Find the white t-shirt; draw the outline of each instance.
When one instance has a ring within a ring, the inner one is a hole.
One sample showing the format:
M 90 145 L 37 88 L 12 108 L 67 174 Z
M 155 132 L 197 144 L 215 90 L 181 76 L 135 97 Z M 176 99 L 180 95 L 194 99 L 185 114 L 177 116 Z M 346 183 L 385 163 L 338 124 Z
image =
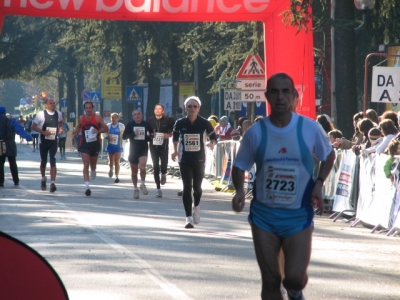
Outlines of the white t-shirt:
M 304 200 L 305 195 L 312 191 L 306 191 L 313 177 L 314 161 L 314 154 L 320 161 L 325 161 L 327 157 L 333 150 L 326 133 L 318 123 L 306 117 L 293 113 L 291 121 L 286 127 L 280 128 L 273 125 L 268 117 L 259 121 L 265 125 L 263 132 L 262 124 L 256 123 L 247 130 L 243 138 L 233 165 L 242 170 L 250 170 L 256 162 L 257 173 L 255 181 L 255 200 L 269 207 L 296 209 L 302 207 L 303 201 L 310 201 L 311 198 Z
M 39 111 L 41 112 L 38 112 L 33 122 L 37 124 L 40 129 L 43 129 L 43 125 L 45 121 L 45 116 L 44 111 Z M 57 111 L 58 115 L 58 122 L 64 121 L 63 120 L 62 113 L 59 111 Z M 47 110 L 46 110 L 49 115 L 54 115 L 55 112 L 52 112 L 52 113 Z M 38 142 L 40 143 L 41 141 L 41 134 L 39 134 Z

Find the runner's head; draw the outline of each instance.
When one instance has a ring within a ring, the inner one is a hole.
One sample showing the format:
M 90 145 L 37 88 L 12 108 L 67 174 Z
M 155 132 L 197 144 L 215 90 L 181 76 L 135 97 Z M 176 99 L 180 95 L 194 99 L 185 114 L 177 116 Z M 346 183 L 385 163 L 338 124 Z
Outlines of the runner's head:
M 143 119 L 143 115 L 141 111 L 139 110 L 134 110 L 132 113 L 132 119 L 137 123 L 141 123 Z
M 49 112 L 54 112 L 55 110 L 55 103 L 54 99 L 48 98 L 45 103 L 46 110 L 51 111 Z
M 91 116 L 92 112 L 93 112 L 94 104 L 92 102 L 88 101 L 86 101 L 83 105 L 84 110 L 86 114 L 86 115 Z
M 195 96 L 191 96 L 187 98 L 184 103 L 185 109 L 189 117 L 193 116 L 197 116 L 198 112 L 199 113 L 201 105 L 201 102 L 199 98 Z
M 111 114 L 111 120 L 113 125 L 116 125 L 118 123 L 119 119 L 119 114 L 115 112 Z
M 161 118 L 164 113 L 164 106 L 162 104 L 158 103 L 159 104 L 156 104 L 154 109 L 154 113 L 156 117 L 157 118 Z
M 293 81 L 291 77 L 285 73 L 278 73 L 273 75 L 268 79 L 266 89 L 265 95 L 271 107 L 271 114 L 278 115 L 285 115 L 290 114 L 293 110 L 293 106 L 296 99 L 296 95 Z

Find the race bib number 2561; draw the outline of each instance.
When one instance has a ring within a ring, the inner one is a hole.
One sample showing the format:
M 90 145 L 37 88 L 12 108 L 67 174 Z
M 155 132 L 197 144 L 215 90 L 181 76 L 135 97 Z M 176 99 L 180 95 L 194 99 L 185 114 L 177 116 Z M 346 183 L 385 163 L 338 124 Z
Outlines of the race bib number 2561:
M 184 145 L 185 151 L 200 151 L 200 134 L 185 134 L 184 137 Z

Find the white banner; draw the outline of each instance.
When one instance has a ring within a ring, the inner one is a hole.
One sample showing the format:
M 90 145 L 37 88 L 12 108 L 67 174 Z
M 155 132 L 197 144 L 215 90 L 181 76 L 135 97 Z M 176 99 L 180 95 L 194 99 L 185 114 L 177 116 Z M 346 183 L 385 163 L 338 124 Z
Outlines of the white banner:
M 355 166 L 356 164 L 356 157 L 354 153 L 350 150 L 346 150 L 342 152 L 342 157 L 340 165 L 338 172 L 338 178 L 335 198 L 333 206 L 333 211 L 339 211 L 350 210 L 355 209 L 350 205 L 351 199 L 351 194 L 353 186 Z

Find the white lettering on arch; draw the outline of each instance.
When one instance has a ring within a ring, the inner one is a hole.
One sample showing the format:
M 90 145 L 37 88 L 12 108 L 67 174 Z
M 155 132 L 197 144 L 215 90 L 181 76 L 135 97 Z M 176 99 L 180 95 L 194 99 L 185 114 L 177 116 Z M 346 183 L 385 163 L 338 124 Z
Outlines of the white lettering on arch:
M 80 10 L 81 7 L 84 0 L 73 0 L 74 8 L 76 10 Z M 61 8 L 65 10 L 66 8 L 67 10 L 68 5 L 70 1 L 71 0 L 60 0 L 60 4 Z
M 46 1 L 46 2 L 42 4 L 38 3 L 38 1 L 36 0 L 30 0 L 30 4 L 36 8 L 41 9 L 46 9 L 50 7 L 54 4 L 54 1 Z
M 97 0 L 96 7 L 96 11 L 101 11 L 112 12 L 116 11 L 121 8 L 122 4 L 123 4 L 123 0 L 116 0 L 115 4 L 111 6 L 106 6 L 108 5 L 104 4 L 103 0 Z
M 162 0 L 154 0 L 153 7 L 153 12 L 157 13 L 160 12 L 160 1 Z
M 220 10 L 225 13 L 233 13 L 240 9 L 241 5 L 239 4 L 235 5 L 230 8 L 226 6 L 225 7 L 224 0 L 217 0 L 217 5 Z
M 179 6 L 175 7 L 172 7 L 169 2 L 169 0 L 163 0 L 163 6 L 166 11 L 171 13 L 175 13 L 180 11 L 184 12 L 188 12 L 188 1 L 190 0 L 182 0 L 182 2 Z
M 145 0 L 143 4 L 140 6 L 133 6 L 131 0 L 126 0 L 124 1 L 125 3 L 126 9 L 133 13 L 144 12 L 151 12 L 151 4 L 152 0 Z
M 198 10 L 198 0 L 192 0 L 191 11 L 192 12 L 197 12 Z
M 21 0 L 20 5 L 21 8 L 25 8 L 27 5 L 27 0 Z M 10 7 L 11 3 L 11 0 L 5 0 L 4 2 L 4 6 L 6 7 Z
M 247 10 L 252 13 L 256 13 L 264 11 L 267 8 L 270 1 L 271 0 L 244 0 L 244 5 L 246 9 Z M 259 4 L 261 5 L 258 7 L 255 7 L 251 4 L 255 3 Z M 265 5 L 262 5 L 260 4 L 264 4 Z

